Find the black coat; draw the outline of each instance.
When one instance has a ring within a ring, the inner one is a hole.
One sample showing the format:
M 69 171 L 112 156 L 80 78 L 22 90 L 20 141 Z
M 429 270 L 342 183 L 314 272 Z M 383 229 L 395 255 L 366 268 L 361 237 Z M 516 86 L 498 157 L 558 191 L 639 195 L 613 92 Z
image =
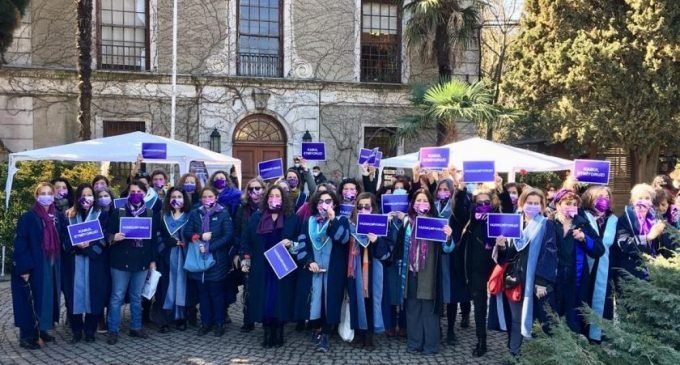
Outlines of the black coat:
M 135 272 L 147 270 L 151 262 L 155 262 L 157 258 L 157 238 L 153 233 L 158 232 L 159 224 L 159 216 L 147 208 L 146 213 L 140 217 L 148 217 L 152 218 L 152 238 L 148 239 L 142 240 L 143 247 L 134 247 L 134 240 L 129 239 L 125 239 L 115 243 L 112 238 L 114 234 L 120 232 L 120 218 L 124 216 L 128 217 L 132 216 L 126 208 L 121 208 L 112 211 L 108 224 L 107 233 L 109 237 L 110 246 L 109 250 L 110 256 L 110 267 L 122 271 Z
M 490 246 L 487 234 L 487 220 L 477 220 L 473 216 L 460 242 L 460 248 L 463 252 L 464 262 L 464 276 L 467 289 L 472 296 L 477 293 L 487 294 L 487 283 L 495 265 L 492 256 L 492 252 L 494 241 Z

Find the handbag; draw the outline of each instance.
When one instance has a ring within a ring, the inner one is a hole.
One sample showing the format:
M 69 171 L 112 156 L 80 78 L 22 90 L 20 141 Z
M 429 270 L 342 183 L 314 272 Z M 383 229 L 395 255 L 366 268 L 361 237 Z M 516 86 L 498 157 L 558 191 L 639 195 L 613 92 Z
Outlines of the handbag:
M 201 253 L 199 245 L 200 241 L 194 241 L 188 245 L 187 254 L 184 265 L 184 269 L 189 272 L 197 273 L 198 272 L 204 272 L 206 271 L 216 264 L 215 260 L 212 253 Z
M 507 262 L 503 264 L 497 264 L 494 268 L 490 277 L 487 283 L 487 291 L 492 295 L 497 295 L 505 290 L 505 285 L 504 281 L 505 271 L 508 265 Z
M 505 289 L 512 289 L 521 284 L 521 279 L 522 275 L 521 271 L 522 269 L 520 259 L 520 255 L 517 255 L 512 261 L 508 263 L 503 276 Z
M 143 297 L 149 300 L 155 295 L 159 281 L 159 280 L 162 275 L 161 273 L 155 270 L 149 270 L 145 284 L 142 291 L 142 297 Z

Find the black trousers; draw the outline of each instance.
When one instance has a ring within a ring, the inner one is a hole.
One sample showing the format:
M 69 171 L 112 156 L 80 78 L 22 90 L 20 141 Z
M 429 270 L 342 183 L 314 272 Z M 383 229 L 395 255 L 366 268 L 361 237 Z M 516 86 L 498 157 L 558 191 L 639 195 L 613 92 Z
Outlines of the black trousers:
M 102 318 L 102 314 L 91 314 L 69 314 L 70 325 L 72 332 L 74 336 L 82 336 L 83 332 L 88 337 L 94 337 L 96 332 L 99 320 Z

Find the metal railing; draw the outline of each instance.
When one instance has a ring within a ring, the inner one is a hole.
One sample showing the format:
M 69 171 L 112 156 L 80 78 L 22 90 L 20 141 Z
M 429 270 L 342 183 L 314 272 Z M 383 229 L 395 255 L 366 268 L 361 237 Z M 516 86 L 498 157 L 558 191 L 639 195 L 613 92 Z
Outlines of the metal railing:
M 262 54 L 239 53 L 239 68 L 238 66 L 239 75 L 244 76 L 271 77 L 282 77 L 282 64 L 280 55 Z

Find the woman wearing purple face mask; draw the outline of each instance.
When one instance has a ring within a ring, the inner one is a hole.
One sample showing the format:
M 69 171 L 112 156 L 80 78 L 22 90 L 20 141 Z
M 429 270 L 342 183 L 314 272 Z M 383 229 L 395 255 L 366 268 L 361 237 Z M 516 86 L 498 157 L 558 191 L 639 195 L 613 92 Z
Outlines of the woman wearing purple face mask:
M 294 213 L 291 199 L 278 185 L 273 185 L 261 194 L 260 209 L 253 214 L 244 233 L 241 250 L 241 270 L 247 274 L 246 279 L 247 297 L 245 305 L 248 309 L 244 320 L 244 324 L 262 323 L 264 329 L 263 348 L 283 346 L 284 323 L 292 319 L 294 296 L 289 294 L 294 293 L 296 274 L 292 273 L 280 279 L 268 263 L 263 253 L 280 243 L 294 256 L 302 245 L 297 242 L 301 223 L 299 219 Z M 248 186 L 255 186 L 252 180 Z
M 416 237 L 416 222 L 419 217 L 436 217 L 432 196 L 426 188 L 420 188 L 414 192 L 407 216 L 404 220 L 404 224 L 399 230 L 392 260 L 400 269 L 402 276 L 397 289 L 401 298 L 405 298 L 406 325 L 407 339 L 407 351 L 412 353 L 421 352 L 428 354 L 438 353 L 440 341 L 440 331 L 439 314 L 442 309 L 442 285 L 441 281 L 442 259 L 444 248 L 456 246 L 452 240 L 452 230 L 449 224 L 444 226 L 443 231 L 446 241 L 442 242 L 420 239 Z
M 316 184 L 314 183 L 314 179 L 309 170 L 300 170 L 301 172 L 295 169 L 289 169 L 286 173 L 285 181 L 286 181 L 289 187 L 288 193 L 294 203 L 293 205 L 296 211 L 306 202 L 308 197 L 304 190 L 304 184 L 306 183 L 310 192 L 316 190 Z
M 492 254 L 494 261 L 499 265 L 508 264 L 503 277 L 506 290 L 490 297 L 488 325 L 490 329 L 509 331 L 508 349 L 514 357 L 519 354 L 524 337 L 530 337 L 534 318 L 538 319 L 546 327 L 549 320 L 544 305 L 550 303 L 557 272 L 557 252 L 555 226 L 542 215 L 546 205 L 546 200 L 542 191 L 534 188 L 526 188 L 517 201 L 523 215 L 523 228 L 519 238 L 509 239 L 503 236 L 497 237 Z M 516 293 L 518 297 L 508 297 L 508 290 Z
M 103 190 L 109 189 L 110 183 L 107 177 L 103 175 L 98 175 L 94 177 L 92 182 L 92 186 L 95 192 L 96 193 Z
M 86 342 L 94 342 L 98 323 L 103 314 L 103 310 L 109 299 L 110 269 L 108 263 L 108 253 L 106 242 L 103 238 L 73 245 L 69 242 L 63 245 L 65 254 L 62 261 L 62 280 L 66 302 L 67 313 L 72 332 L 71 343 L 78 343 L 84 337 Z M 99 221 L 102 228 L 101 209 L 95 203 L 93 188 L 88 184 L 81 184 L 77 189 L 75 195 L 79 201 L 66 212 L 70 225 L 93 221 Z
M 173 187 L 168 190 L 164 203 L 161 221 L 160 238 L 162 243 L 158 263 L 158 270 L 162 275 L 159 281 L 153 308 L 161 333 L 169 332 L 171 323 L 180 331 L 186 330 L 186 311 L 188 307 L 196 302 L 196 298 L 189 298 L 188 282 L 186 272 L 183 268 L 186 255 L 186 244 L 182 234 L 182 230 L 188 222 L 192 205 L 190 196 L 187 192 Z
M 75 202 L 75 199 L 73 194 L 74 190 L 71 185 L 67 179 L 59 177 L 55 179 L 51 182 L 54 187 L 55 191 L 54 195 L 55 201 L 55 206 L 59 212 L 63 213 L 69 208 L 73 206 Z
M 361 187 L 355 179 L 351 178 L 347 178 L 342 181 L 338 189 L 340 193 L 341 197 L 341 204 L 354 204 L 359 193 L 361 193 Z
M 375 348 L 373 337 L 374 331 L 382 331 L 385 327 L 382 312 L 382 306 L 384 275 L 383 262 L 390 258 L 397 235 L 397 229 L 388 223 L 387 236 L 379 236 L 371 233 L 366 235 L 357 233 L 357 218 L 363 214 L 379 214 L 375 196 L 371 193 L 364 192 L 358 196 L 355 211 L 351 218 L 350 227 L 351 235 L 349 243 L 349 255 L 347 271 L 348 289 L 351 320 L 351 326 L 355 333 L 353 345 L 371 350 Z
M 589 335 L 586 331 L 588 324 L 580 314 L 580 307 L 584 302 L 588 303 L 592 296 L 591 277 L 590 267 L 588 263 L 598 259 L 604 254 L 605 248 L 598 233 L 583 216 L 578 214 L 578 210 L 581 200 L 576 193 L 570 190 L 562 189 L 555 194 L 554 201 L 556 209 L 555 219 L 551 222 L 554 226 L 556 234 L 558 252 L 558 268 L 557 281 L 555 285 L 554 304 L 557 314 L 564 317 L 570 329 L 577 334 Z
M 147 186 L 139 180 L 134 180 L 128 186 L 128 201 L 125 207 L 114 210 L 109 220 L 107 232 L 108 236 L 112 283 L 111 296 L 108 308 L 108 336 L 107 343 L 113 345 L 118 341 L 121 318 L 121 309 L 126 297 L 126 292 L 129 298 L 131 315 L 130 336 L 140 338 L 148 338 L 148 334 L 142 329 L 142 292 L 148 270 L 156 270 L 156 252 L 155 248 L 156 236 L 160 223 L 157 216 L 151 209 L 147 209 L 144 201 L 147 191 Z M 131 238 L 126 237 L 125 230 L 121 230 L 121 219 L 126 217 L 145 218 L 151 218 L 151 239 Z
M 213 330 L 216 337 L 221 337 L 225 332 L 227 301 L 225 290 L 227 275 L 231 270 L 232 262 L 229 253 L 231 251 L 234 240 L 233 222 L 227 210 L 221 205 L 217 203 L 217 192 L 208 186 L 201 191 L 201 207 L 192 211 L 187 224 L 182 231 L 184 241 L 189 245 L 198 245 L 200 252 L 205 254 L 211 253 L 216 263 L 204 272 L 192 272 L 188 273 L 189 278 L 198 286 L 201 318 L 202 324 L 198 331 L 198 336 L 203 336 Z
M 632 188 L 629 204 L 625 208 L 624 213 L 618 219 L 616 242 L 612 247 L 610 256 L 612 269 L 621 268 L 641 279 L 648 280 L 646 265 L 641 256 L 642 252 L 655 257 L 660 254 L 666 257 L 671 256 L 675 247 L 671 238 L 668 234 L 663 232 L 666 226 L 665 222 L 656 219 L 652 201 L 656 198 L 656 191 L 649 184 L 637 184 Z M 615 285 L 618 279 L 615 270 L 612 270 Z
M 347 260 L 348 254 L 347 245 L 350 235 L 349 222 L 347 217 L 335 215 L 339 202 L 337 197 L 333 191 L 315 192 L 310 200 L 312 212 L 312 216 L 304 223 L 299 241 L 305 244 L 297 253 L 297 257 L 299 268 L 296 286 L 294 320 L 310 320 L 309 325 L 316 331 L 314 336 L 316 351 L 323 352 L 329 352 L 329 336 L 339 323 L 346 279 Z
M 234 226 L 235 232 L 234 236 L 236 241 L 234 246 L 238 253 L 234 258 L 233 262 L 235 269 L 235 274 L 241 276 L 239 282 L 244 282 L 244 293 L 248 292 L 247 274 L 242 274 L 239 269 L 240 263 L 243 258 L 243 249 L 241 237 L 245 234 L 251 218 L 255 213 L 259 211 L 265 192 L 265 183 L 259 178 L 253 178 L 246 185 L 242 197 L 241 202 L 234 218 Z M 248 320 L 248 306 L 243 306 L 243 318 L 244 322 L 240 329 L 243 333 L 252 331 L 254 328 L 254 324 Z
M 613 213 L 612 194 L 610 189 L 605 186 L 591 186 L 584 193 L 582 197 L 582 205 L 587 219 L 591 227 L 601 239 L 604 249 L 603 255 L 593 261 L 589 257 L 588 262 L 591 267 L 590 274 L 594 275 L 592 297 L 589 303 L 594 312 L 603 318 L 611 320 L 613 316 L 613 306 L 611 282 L 609 275 L 610 271 L 610 251 L 615 242 L 616 230 L 618 219 Z M 588 338 L 593 341 L 601 341 L 601 328 L 594 323 L 590 323 Z
M 182 175 L 176 185 L 176 187 L 186 192 L 189 196 L 191 200 L 192 204 L 192 209 L 200 208 L 200 198 L 199 194 L 203 187 L 201 181 L 196 174 L 191 173 L 187 173 Z
M 65 229 L 64 216 L 56 210 L 54 203 L 54 187 L 46 181 L 37 185 L 34 194 L 35 201 L 32 208 L 21 215 L 17 223 L 14 245 L 13 266 L 11 277 L 12 300 L 15 325 L 19 328 L 20 344 L 22 348 L 34 350 L 40 348 L 39 342 L 48 342 L 56 340 L 47 331 L 52 329 L 59 318 L 60 280 L 62 244 L 69 245 L 68 238 L 60 235 Z

